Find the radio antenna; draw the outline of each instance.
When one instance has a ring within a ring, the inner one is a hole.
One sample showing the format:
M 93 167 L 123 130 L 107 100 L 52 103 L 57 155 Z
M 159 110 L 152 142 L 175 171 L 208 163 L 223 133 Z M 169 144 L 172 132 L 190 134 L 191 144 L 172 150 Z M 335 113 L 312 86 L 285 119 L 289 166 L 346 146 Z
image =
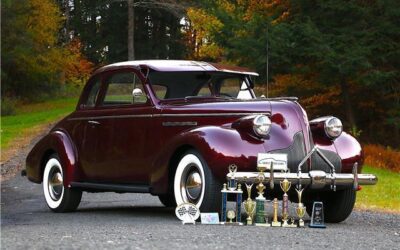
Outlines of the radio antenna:
M 269 26 L 267 22 L 267 43 L 266 45 L 267 49 L 266 47 L 267 53 L 266 64 L 266 68 L 267 84 L 267 98 L 269 98 Z

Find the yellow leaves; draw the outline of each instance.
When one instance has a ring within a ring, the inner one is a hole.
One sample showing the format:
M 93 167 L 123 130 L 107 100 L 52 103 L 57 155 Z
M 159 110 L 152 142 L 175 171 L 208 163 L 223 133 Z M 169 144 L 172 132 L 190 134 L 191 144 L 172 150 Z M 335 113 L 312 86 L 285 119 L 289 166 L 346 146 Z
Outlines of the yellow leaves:
M 211 33 L 212 34 L 222 29 L 223 25 L 216 17 L 208 14 L 202 9 L 193 8 L 189 8 L 187 11 L 188 18 L 190 19 L 190 27 L 186 31 L 186 36 L 188 36 L 188 40 L 192 43 L 191 45 L 193 48 L 194 52 L 191 57 L 194 59 L 215 59 L 220 58 L 224 50 L 212 41 Z
M 44 46 L 53 46 L 57 41 L 57 35 L 62 20 L 60 12 L 56 3 L 50 0 L 29 0 L 28 3 L 29 9 L 29 13 L 27 21 L 26 26 L 27 31 L 32 33 L 36 43 L 40 44 Z

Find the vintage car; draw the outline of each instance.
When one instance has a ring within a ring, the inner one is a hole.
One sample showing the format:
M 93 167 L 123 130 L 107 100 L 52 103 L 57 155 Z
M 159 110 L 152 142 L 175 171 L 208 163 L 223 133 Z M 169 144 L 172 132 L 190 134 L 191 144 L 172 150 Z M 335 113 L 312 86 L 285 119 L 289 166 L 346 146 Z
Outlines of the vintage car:
M 283 197 L 278 183 L 284 178 L 305 188 L 303 199 L 309 214 L 314 200 L 323 201 L 326 222 L 339 222 L 345 220 L 352 211 L 356 198 L 356 191 L 360 185 L 374 185 L 377 180 L 374 175 L 360 174 L 363 162 L 363 152 L 357 140 L 342 130 L 342 123 L 338 118 L 327 116 L 309 121 L 305 112 L 294 97 L 270 98 L 257 98 L 253 90 L 253 80 L 258 74 L 247 69 L 203 62 L 163 60 L 121 62 L 97 69 L 84 88 L 75 111 L 56 124 L 47 135 L 38 142 L 27 157 L 25 173 L 31 182 L 42 183 L 45 199 L 49 208 L 56 212 L 75 211 L 81 200 L 82 191 L 92 192 L 147 193 L 158 196 L 165 206 L 175 206 L 184 203 L 193 203 L 202 211 L 220 211 L 222 185 L 229 178 L 228 167 L 234 163 L 237 167 L 236 177 L 238 182 L 257 182 L 257 167 L 261 161 L 259 153 L 265 153 L 275 163 L 274 155 L 285 155 L 281 163 L 265 174 L 266 198 Z M 293 187 L 289 192 L 289 199 L 297 203 L 296 193 Z

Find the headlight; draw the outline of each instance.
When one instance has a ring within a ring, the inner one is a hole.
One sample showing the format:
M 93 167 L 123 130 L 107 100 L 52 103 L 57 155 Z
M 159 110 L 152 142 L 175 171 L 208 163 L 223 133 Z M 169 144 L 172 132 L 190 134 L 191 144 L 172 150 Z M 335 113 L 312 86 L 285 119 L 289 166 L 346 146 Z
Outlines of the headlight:
M 261 137 L 265 137 L 268 135 L 271 128 L 271 121 L 267 116 L 263 115 L 258 115 L 254 118 L 253 123 L 253 128 L 256 135 Z
M 342 122 L 337 118 L 335 117 L 330 117 L 325 121 L 324 126 L 325 132 L 328 137 L 332 139 L 334 139 L 341 135 L 341 134 L 343 130 Z

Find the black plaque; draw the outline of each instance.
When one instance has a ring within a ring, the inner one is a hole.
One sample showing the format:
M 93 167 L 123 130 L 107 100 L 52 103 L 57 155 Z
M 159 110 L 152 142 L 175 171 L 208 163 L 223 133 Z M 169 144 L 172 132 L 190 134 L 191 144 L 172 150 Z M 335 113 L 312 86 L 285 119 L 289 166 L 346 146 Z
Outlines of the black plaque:
M 313 207 L 311 219 L 311 221 L 309 225 L 309 227 L 314 228 L 326 228 L 324 222 L 323 203 L 321 202 L 314 202 Z

